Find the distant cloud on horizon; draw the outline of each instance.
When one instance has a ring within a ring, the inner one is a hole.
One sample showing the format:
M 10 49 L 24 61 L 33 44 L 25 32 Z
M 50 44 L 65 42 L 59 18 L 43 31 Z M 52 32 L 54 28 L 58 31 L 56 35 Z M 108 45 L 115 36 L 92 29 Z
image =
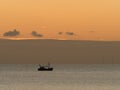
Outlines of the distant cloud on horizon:
M 73 32 L 58 32 L 58 35 L 66 35 L 70 36 L 77 35 Z
M 93 33 L 96 31 L 92 30 L 88 32 Z
M 4 33 L 3 36 L 16 36 L 20 35 L 20 32 L 15 29 L 13 31 L 9 31 Z
M 60 35 L 61 35 L 64 33 L 62 32 L 57 33 Z
M 69 35 L 72 36 L 76 34 L 73 32 L 66 32 L 66 35 Z
M 43 37 L 43 35 L 36 32 L 37 31 L 32 31 L 31 35 L 37 37 Z

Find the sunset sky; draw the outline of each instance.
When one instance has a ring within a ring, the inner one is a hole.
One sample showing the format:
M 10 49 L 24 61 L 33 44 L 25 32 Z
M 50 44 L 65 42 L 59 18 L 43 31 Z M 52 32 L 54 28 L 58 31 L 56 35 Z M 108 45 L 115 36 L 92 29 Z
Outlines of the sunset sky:
M 120 40 L 120 0 L 0 0 L 0 36 L 2 36 L 4 32 L 10 31 L 11 30 L 16 29 L 22 33 L 19 37 L 33 37 L 29 35 L 32 31 L 36 31 L 39 33 L 44 35 L 44 38 L 49 38 L 68 39 L 80 39 L 86 40 L 84 39 L 91 40 Z M 73 32 L 76 34 L 71 36 L 63 34 L 64 35 L 58 35 L 58 32 Z

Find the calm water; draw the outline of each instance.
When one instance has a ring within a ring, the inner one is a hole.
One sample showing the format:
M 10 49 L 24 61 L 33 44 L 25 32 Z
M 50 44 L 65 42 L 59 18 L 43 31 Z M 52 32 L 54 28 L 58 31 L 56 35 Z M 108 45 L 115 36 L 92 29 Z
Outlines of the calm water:
M 38 66 L 34 64 L 25 65 L 21 64 L 1 64 L 0 67 L 0 90 L 119 90 L 120 88 L 120 65 L 116 64 L 112 65 L 99 65 L 95 64 L 91 65 L 83 64 L 85 65 L 79 64 L 64 64 L 53 65 L 55 69 L 53 72 L 38 72 L 37 70 Z

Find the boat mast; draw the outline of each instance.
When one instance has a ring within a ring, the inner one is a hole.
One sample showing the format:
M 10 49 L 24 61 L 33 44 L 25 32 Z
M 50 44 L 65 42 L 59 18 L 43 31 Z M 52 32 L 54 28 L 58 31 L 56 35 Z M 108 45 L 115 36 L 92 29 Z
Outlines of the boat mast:
M 48 61 L 48 66 L 50 69 L 50 63 Z
M 40 63 L 39 66 L 40 67 L 41 67 Z

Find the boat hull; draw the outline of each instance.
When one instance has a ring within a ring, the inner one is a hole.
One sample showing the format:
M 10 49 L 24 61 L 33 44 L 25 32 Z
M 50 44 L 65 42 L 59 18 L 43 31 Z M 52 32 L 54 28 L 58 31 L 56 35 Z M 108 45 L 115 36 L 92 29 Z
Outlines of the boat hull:
M 53 68 L 44 69 L 38 68 L 38 71 L 53 71 Z

